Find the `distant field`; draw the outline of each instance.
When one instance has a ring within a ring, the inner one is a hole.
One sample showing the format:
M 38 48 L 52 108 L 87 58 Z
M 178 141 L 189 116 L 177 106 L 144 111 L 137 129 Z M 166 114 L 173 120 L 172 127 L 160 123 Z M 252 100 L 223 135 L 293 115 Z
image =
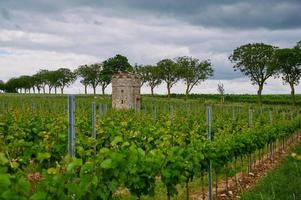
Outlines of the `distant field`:
M 287 94 L 272 94 L 270 95 L 263 95 L 263 103 L 266 104 L 271 104 L 276 105 L 274 104 L 290 105 L 291 103 L 291 95 Z M 225 97 L 225 102 L 236 102 L 253 103 L 257 103 L 257 95 L 243 94 L 226 94 Z M 216 94 L 191 94 L 190 96 L 189 94 L 189 99 L 196 99 L 204 102 L 210 100 L 217 102 L 221 101 L 220 100 L 220 95 Z M 171 97 L 174 98 L 178 98 L 185 99 L 185 95 L 183 94 L 172 94 Z M 301 96 L 299 93 L 297 96 L 296 94 L 297 105 L 301 105 Z M 165 98 L 167 97 L 164 95 L 156 95 L 156 97 L 160 97 Z M 148 96 L 150 95 L 146 95 L 144 96 Z
M 272 105 L 291 105 L 291 95 L 287 94 L 272 94 L 270 95 L 263 95 L 263 104 Z M 257 104 L 257 95 L 243 94 L 226 94 L 224 98 L 225 98 L 225 104 L 236 102 L 237 103 L 246 103 Z M 219 103 L 221 98 L 219 94 L 192 94 L 188 96 L 188 100 L 193 102 L 197 101 L 203 103 Z M 11 96 L 17 96 L 22 95 L 40 97 L 50 97 L 63 98 L 67 95 L 41 94 L 0 94 L 0 95 Z M 153 100 L 157 101 L 168 100 L 167 95 L 156 95 L 152 96 L 148 94 L 143 95 L 145 101 L 153 101 Z M 170 101 L 186 100 L 186 96 L 183 94 L 172 94 Z M 110 95 L 97 95 L 96 94 L 97 98 L 106 99 L 109 104 L 110 102 Z M 297 105 L 301 105 L 301 94 L 297 94 L 296 97 Z M 89 95 L 76 95 L 82 98 L 93 98 L 93 94 Z

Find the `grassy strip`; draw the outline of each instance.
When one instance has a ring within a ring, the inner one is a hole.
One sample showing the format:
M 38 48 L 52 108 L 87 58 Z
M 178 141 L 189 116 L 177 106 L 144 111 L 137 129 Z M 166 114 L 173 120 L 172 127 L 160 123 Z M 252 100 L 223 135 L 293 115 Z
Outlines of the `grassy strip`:
M 262 200 L 278 200 L 301 199 L 301 144 L 299 144 L 294 150 L 292 154 L 284 159 L 281 164 L 280 167 L 268 173 L 268 175 L 259 182 L 254 188 L 247 192 L 242 195 L 241 199 L 246 200 L 257 200 L 255 199 Z

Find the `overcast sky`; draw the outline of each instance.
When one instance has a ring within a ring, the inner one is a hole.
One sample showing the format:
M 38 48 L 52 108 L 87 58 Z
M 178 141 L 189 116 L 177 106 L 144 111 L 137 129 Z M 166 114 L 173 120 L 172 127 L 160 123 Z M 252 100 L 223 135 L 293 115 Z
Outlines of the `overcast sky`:
M 40 69 L 57 69 L 61 67 L 66 67 L 73 69 L 82 64 L 87 64 L 101 61 L 118 53 L 127 56 L 131 64 L 154 64 L 161 59 L 186 55 L 196 57 L 201 60 L 210 59 L 215 69 L 215 76 L 193 89 L 192 93 L 216 93 L 218 82 L 223 82 L 227 93 L 256 93 L 256 87 L 252 86 L 249 80 L 241 75 L 240 72 L 234 72 L 228 57 L 235 48 L 243 44 L 255 42 L 264 42 L 280 47 L 293 47 L 301 38 L 301 1 L 297 0 L 252 0 L 205 0 L 71 0 L 0 0 L 0 80 L 6 81 L 10 78 L 22 75 L 32 75 Z M 270 79 L 264 89 L 264 93 L 289 93 L 289 86 L 283 85 L 281 79 Z M 84 91 L 81 85 L 77 82 L 66 91 L 70 93 L 78 93 Z M 173 93 L 184 93 L 184 85 L 180 83 L 171 89 Z M 159 93 L 166 93 L 165 86 L 163 85 L 155 90 Z M 149 88 L 143 87 L 142 92 L 149 92 Z M 111 91 L 110 85 L 106 92 Z M 298 93 L 301 87 L 297 87 Z

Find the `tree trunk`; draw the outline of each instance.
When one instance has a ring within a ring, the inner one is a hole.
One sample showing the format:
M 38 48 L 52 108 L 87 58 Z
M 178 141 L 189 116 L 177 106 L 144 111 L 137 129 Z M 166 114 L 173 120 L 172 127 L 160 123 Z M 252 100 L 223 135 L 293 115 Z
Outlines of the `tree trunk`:
M 51 94 L 52 87 L 49 87 L 49 94 Z
M 259 85 L 259 88 L 257 93 L 258 97 L 258 102 L 261 107 L 262 103 L 262 95 L 263 85 Z
M 84 85 L 85 90 L 85 94 L 87 94 L 87 85 Z
M 189 200 L 189 178 L 186 182 L 186 200 Z
M 61 87 L 61 94 L 63 94 L 64 87 Z
M 35 87 L 33 87 L 33 92 L 35 95 L 36 92 Z
M 97 87 L 93 86 L 93 91 L 94 97 L 96 94 L 96 88 Z
M 170 92 L 171 86 L 170 88 L 170 83 L 167 83 L 167 86 L 168 98 L 170 98 Z
M 151 94 L 153 97 L 154 93 L 154 87 L 151 86 Z
M 55 87 L 55 94 L 57 94 L 57 87 Z
M 103 84 L 102 87 L 102 93 L 104 96 L 105 92 L 105 88 L 106 88 Z
M 43 94 L 47 93 L 46 92 L 45 86 L 43 86 Z
M 185 102 L 188 98 L 189 92 L 189 89 L 190 85 L 188 84 L 186 88 L 185 98 Z
M 290 83 L 291 90 L 292 104 L 295 109 L 296 106 L 296 100 L 295 93 L 294 84 L 292 83 Z

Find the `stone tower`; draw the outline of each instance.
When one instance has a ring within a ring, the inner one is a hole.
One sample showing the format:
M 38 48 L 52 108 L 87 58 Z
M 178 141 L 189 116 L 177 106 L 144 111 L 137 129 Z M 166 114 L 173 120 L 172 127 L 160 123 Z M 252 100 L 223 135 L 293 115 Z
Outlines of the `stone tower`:
M 133 73 L 123 72 L 119 72 L 121 73 L 117 73 L 112 76 L 112 107 L 118 109 L 133 109 L 140 110 L 141 104 L 140 88 L 141 80 L 139 75 Z

